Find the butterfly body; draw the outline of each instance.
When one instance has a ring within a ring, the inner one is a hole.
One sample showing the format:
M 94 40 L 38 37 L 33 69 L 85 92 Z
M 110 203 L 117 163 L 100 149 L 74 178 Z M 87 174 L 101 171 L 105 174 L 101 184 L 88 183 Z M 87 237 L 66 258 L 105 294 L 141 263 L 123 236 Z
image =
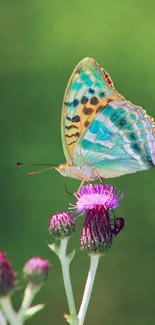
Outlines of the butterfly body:
M 63 148 L 67 162 L 63 165 L 56 167 L 57 171 L 64 176 L 75 178 L 88 181 L 103 177 L 103 178 L 114 177 L 136 172 L 141 170 L 145 170 L 155 166 L 155 125 L 153 120 L 141 107 L 137 106 L 126 100 L 117 92 L 109 75 L 100 67 L 96 61 L 90 58 L 85 58 L 75 68 L 69 80 L 65 93 L 63 102 L 61 124 L 61 132 Z

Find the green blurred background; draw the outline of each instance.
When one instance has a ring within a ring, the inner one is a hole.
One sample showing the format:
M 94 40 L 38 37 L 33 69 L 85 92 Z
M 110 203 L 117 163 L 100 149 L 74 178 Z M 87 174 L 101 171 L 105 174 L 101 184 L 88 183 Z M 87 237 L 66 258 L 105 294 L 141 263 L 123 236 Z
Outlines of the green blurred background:
M 46 308 L 31 319 L 26 324 L 39 325 L 64 324 L 63 313 L 68 311 L 58 259 L 48 249 L 47 242 L 52 242 L 47 230 L 50 215 L 57 211 L 66 211 L 69 202 L 75 202 L 65 191 L 64 183 L 70 192 L 74 192 L 79 184 L 76 180 L 64 179 L 53 170 L 29 178 L 26 173 L 34 168 L 13 166 L 15 161 L 63 163 L 64 159 L 60 135 L 60 119 L 62 98 L 69 77 L 75 65 L 83 58 L 87 56 L 93 57 L 110 73 L 119 92 L 134 103 L 143 106 L 151 116 L 155 116 L 155 101 L 154 97 L 155 81 L 155 21 L 154 17 L 155 7 L 154 1 L 129 0 L 131 1 L 114 0 L 106 2 L 102 0 L 90 1 L 86 0 L 70 1 L 28 0 L 24 1 L 14 0 L 0 0 L 0 40 L 1 44 L 0 59 L 0 103 L 1 125 L 0 129 L 1 139 L 1 222 L 0 249 L 7 253 L 20 277 L 23 264 L 30 257 L 38 255 L 52 260 L 52 271 L 48 282 L 41 293 L 35 299 L 36 303 L 46 302 Z M 155 193 L 155 170 L 145 172 L 124 176 L 117 179 L 108 180 L 125 194 L 124 198 L 116 214 L 125 218 L 125 227 L 106 257 L 101 259 L 95 285 L 85 324 L 132 325 L 153 325 L 155 318 Z M 88 255 L 79 249 L 79 236 L 83 218 L 77 220 L 77 233 L 70 241 L 70 250 L 76 247 L 77 252 L 71 266 L 72 278 L 77 305 L 79 307 L 89 263 Z M 23 294 L 17 293 L 14 299 L 14 303 L 17 309 Z

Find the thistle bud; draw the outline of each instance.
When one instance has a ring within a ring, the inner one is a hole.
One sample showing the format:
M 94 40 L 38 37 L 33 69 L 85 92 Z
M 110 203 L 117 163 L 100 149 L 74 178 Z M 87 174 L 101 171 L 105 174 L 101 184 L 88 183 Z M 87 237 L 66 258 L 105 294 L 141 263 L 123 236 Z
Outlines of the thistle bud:
M 65 238 L 70 237 L 75 233 L 75 224 L 73 218 L 66 212 L 59 212 L 50 217 L 49 224 L 49 231 L 51 235 L 57 239 L 61 239 Z
M 50 263 L 49 261 L 39 257 L 33 257 L 26 262 L 23 269 L 24 276 L 26 280 L 35 284 L 39 284 L 47 279 L 50 268 Z

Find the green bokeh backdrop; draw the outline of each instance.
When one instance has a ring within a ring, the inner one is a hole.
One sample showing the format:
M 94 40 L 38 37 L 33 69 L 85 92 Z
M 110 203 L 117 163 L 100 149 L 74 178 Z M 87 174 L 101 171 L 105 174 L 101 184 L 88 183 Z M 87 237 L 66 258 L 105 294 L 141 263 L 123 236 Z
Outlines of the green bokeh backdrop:
M 34 169 L 30 167 L 18 168 L 14 165 L 14 161 L 43 162 L 60 163 L 64 161 L 60 135 L 60 119 L 63 94 L 69 77 L 75 65 L 86 56 L 94 57 L 111 75 L 119 92 L 134 103 L 143 106 L 149 114 L 155 116 L 155 101 L 154 97 L 155 81 L 155 21 L 154 16 L 155 6 L 154 1 L 132 0 L 128 1 L 118 0 L 105 1 L 101 0 L 92 1 L 84 0 L 72 1 L 28 0 L 24 1 L 14 0 L 0 0 L 0 39 L 1 43 L 0 60 L 0 103 L 1 125 L 0 129 L 1 139 L 1 199 L 0 248 L 7 253 L 20 277 L 22 267 L 26 259 L 33 256 L 42 256 L 52 261 L 52 271 L 48 282 L 41 293 L 36 298 L 35 303 L 46 302 L 46 308 L 31 319 L 26 324 L 39 325 L 63 324 L 63 312 L 68 312 L 58 259 L 48 249 L 47 242 L 52 242 L 47 230 L 49 217 L 53 212 L 66 210 L 69 202 L 74 200 L 65 192 L 64 183 L 72 193 L 80 183 L 76 180 L 64 179 L 53 170 L 29 178 L 26 173 Z M 86 324 L 131 325 L 153 325 L 155 317 L 155 204 L 155 170 L 121 177 L 117 179 L 107 180 L 126 194 L 117 211 L 117 216 L 122 216 L 126 219 L 125 229 L 118 237 L 108 255 L 101 259 L 93 293 L 86 319 Z M 77 252 L 71 266 L 72 278 L 77 305 L 79 306 L 87 272 L 89 260 L 86 254 L 79 250 L 79 235 L 83 220 L 82 218 L 77 221 L 77 232 L 70 242 L 70 250 L 76 247 Z M 19 306 L 22 295 L 17 293 L 14 300 L 15 306 Z

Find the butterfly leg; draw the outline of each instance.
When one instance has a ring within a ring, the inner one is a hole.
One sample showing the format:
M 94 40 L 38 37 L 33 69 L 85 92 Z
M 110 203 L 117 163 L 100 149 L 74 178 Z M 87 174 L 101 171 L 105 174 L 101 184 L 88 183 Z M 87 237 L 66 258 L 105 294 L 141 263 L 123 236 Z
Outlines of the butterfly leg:
M 79 192 L 83 185 L 85 181 L 86 180 L 83 180 L 80 185 L 77 191 L 78 192 Z
M 103 182 L 103 181 L 98 172 L 93 165 L 92 169 L 93 167 L 93 176 L 95 173 L 102 184 Z
M 85 177 L 81 175 L 82 174 L 76 173 L 77 178 L 81 180 L 82 181 L 77 191 L 78 192 L 80 190 L 84 183 L 85 182 L 89 183 L 89 181 L 87 178 L 83 178 Z

